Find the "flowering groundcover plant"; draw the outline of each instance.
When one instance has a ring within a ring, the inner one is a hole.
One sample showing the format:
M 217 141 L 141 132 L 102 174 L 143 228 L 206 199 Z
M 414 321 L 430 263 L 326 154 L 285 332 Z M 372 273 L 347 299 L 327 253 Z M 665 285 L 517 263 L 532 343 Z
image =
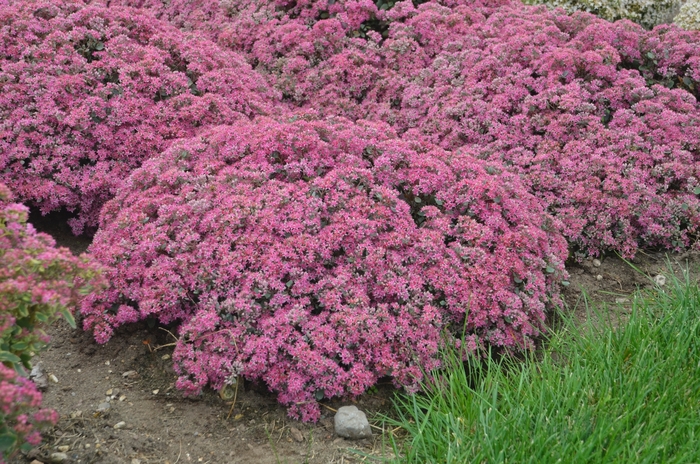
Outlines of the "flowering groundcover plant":
M 94 263 L 86 258 L 73 257 L 67 249 L 55 249 L 55 241 L 50 236 L 36 232 L 27 221 L 28 209 L 24 206 L 13 202 L 10 190 L 0 183 L 0 462 L 24 444 L 37 445 L 40 441 L 39 428 L 57 422 L 57 414 L 53 411 L 42 409 L 32 412 L 41 405 L 41 395 L 34 384 L 26 378 L 26 368 L 30 367 L 31 356 L 43 349 L 48 339 L 42 329 L 42 325 L 54 322 L 60 314 L 75 327 L 71 310 L 76 306 L 80 296 L 100 286 L 102 282 Z
M 700 35 L 667 25 L 648 31 L 626 20 L 612 24 L 586 13 L 567 14 L 508 0 L 446 0 L 425 2 L 317 1 L 288 2 L 124 0 L 118 3 L 143 9 L 51 3 L 49 8 L 17 7 L 28 26 L 6 13 L 4 27 L 22 31 L 6 35 L 18 43 L 54 26 L 62 34 L 82 34 L 71 60 L 82 65 L 81 78 L 99 75 L 106 94 L 127 81 L 137 90 L 133 105 L 139 110 L 127 125 L 109 125 L 116 108 L 98 114 L 86 153 L 105 153 L 108 169 L 99 175 L 76 147 L 84 126 L 73 126 L 58 145 L 71 154 L 64 169 L 27 177 L 47 162 L 32 149 L 26 161 L 16 154 L 4 172 L 15 182 L 36 179 L 33 201 L 46 209 L 80 204 L 74 228 L 95 224 L 99 206 L 118 191 L 117 197 L 104 207 L 91 253 L 109 268 L 110 288 L 90 296 L 82 306 L 85 327 L 104 343 L 118 326 L 149 317 L 182 325 L 175 356 L 180 388 L 195 394 L 207 384 L 220 389 L 240 376 L 265 383 L 294 416 L 313 421 L 319 414 L 316 399 L 358 395 L 382 376 L 391 376 L 397 385 L 414 389 L 423 369 L 435 366 L 442 330 L 457 336 L 465 329 L 470 350 L 490 345 L 512 349 L 527 348 L 543 327 L 547 305 L 557 303 L 567 249 L 562 233 L 580 257 L 612 250 L 632 257 L 639 247 L 686 248 L 696 243 L 700 218 L 698 86 L 700 79 Z M 43 145 L 54 161 L 53 136 L 42 138 L 26 120 L 53 114 L 42 107 L 18 114 L 4 150 Z M 82 197 L 40 192 L 47 178 L 60 187 L 78 171 L 86 174 L 72 184 Z M 5 82 L 32 82 L 34 54 L 9 63 L 28 72 Z M 211 93 L 189 69 L 193 62 L 206 63 L 201 74 L 211 73 Z M 148 71 L 109 77 L 136 61 Z M 144 60 L 129 59 L 132 47 L 144 47 Z M 120 129 L 146 124 L 121 140 Z M 73 118 L 85 125 L 92 106 Z M 132 19 L 148 8 L 156 17 Z M 18 89 L 9 102 L 24 98 Z M 95 101 L 121 101 L 118 95 Z
M 199 127 L 233 121 L 269 111 L 268 89 L 259 87 L 259 80 L 241 57 L 198 36 L 185 34 L 141 10 L 116 7 L 86 6 L 76 2 L 60 0 L 28 0 L 0 4 L 0 180 L 12 188 L 19 199 L 39 207 L 43 213 L 63 208 L 77 212 L 71 224 L 76 233 L 96 226 L 99 211 L 104 201 L 112 197 L 122 180 L 144 160 L 166 148 L 170 140 L 193 135 Z
M 320 413 L 317 399 L 338 396 L 358 396 L 383 376 L 391 376 L 396 385 L 416 389 L 425 368 L 437 367 L 437 354 L 445 330 L 458 337 L 466 330 L 470 351 L 489 344 L 512 349 L 528 348 L 542 329 L 547 308 L 557 302 L 557 288 L 566 275 L 563 265 L 568 250 L 555 222 L 516 177 L 499 165 L 442 150 L 423 141 L 400 141 L 386 124 L 304 118 L 284 123 L 259 118 L 254 122 L 218 127 L 191 139 L 178 142 L 134 172 L 116 198 L 106 204 L 90 253 L 107 266 L 111 289 L 88 296 L 82 307 L 85 329 L 93 329 L 99 342 L 107 341 L 115 327 L 151 316 L 163 323 L 181 321 L 180 338 L 173 357 L 180 375 L 178 387 L 195 394 L 208 384 L 218 389 L 239 376 L 265 383 L 296 418 L 316 420 Z

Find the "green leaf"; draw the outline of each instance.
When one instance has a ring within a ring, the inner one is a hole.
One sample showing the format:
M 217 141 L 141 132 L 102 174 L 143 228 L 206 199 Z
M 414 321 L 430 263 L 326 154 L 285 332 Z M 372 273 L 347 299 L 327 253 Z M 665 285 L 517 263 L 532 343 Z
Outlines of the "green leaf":
M 28 343 L 24 341 L 19 341 L 12 344 L 12 350 L 16 352 L 19 351 L 24 351 L 28 348 Z
M 568 287 L 570 284 L 570 282 L 568 281 L 562 281 L 561 284 L 566 287 Z
M 20 358 L 14 354 L 7 351 L 0 351 L 0 362 L 9 362 L 14 364 L 22 362 Z
M 316 400 L 319 401 L 323 400 L 324 396 L 324 394 L 322 390 L 317 390 L 314 395 Z
M 104 50 L 104 43 L 102 42 L 97 42 L 97 44 L 95 46 L 95 50 L 99 51 Z
M 694 192 L 695 195 L 700 195 L 700 187 L 696 187 L 693 192 Z
M 64 307 L 59 310 L 59 311 L 71 328 L 75 329 L 76 327 L 76 323 L 74 318 L 71 312 L 65 307 Z
M 287 288 L 291 288 L 293 286 L 294 282 L 291 280 L 290 280 L 285 284 Z
M 651 52 L 648 52 L 646 56 L 650 59 L 653 60 L 657 57 L 656 56 L 654 52 L 650 51 Z
M 549 266 L 546 269 L 546 273 L 550 274 L 555 272 L 555 269 Z
M 0 436 L 0 453 L 5 454 L 4 452 L 13 448 L 18 438 L 13 434 L 8 431 L 1 435 Z

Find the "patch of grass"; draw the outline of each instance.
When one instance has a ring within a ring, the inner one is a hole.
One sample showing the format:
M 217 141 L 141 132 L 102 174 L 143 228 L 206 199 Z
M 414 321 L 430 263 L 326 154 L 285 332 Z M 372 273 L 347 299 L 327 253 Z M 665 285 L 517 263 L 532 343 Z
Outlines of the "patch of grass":
M 686 273 L 683 281 L 673 278 L 666 286 L 635 295 L 630 316 L 623 322 L 606 319 L 604 307 L 581 323 L 565 314 L 563 327 L 550 335 L 545 348 L 525 361 L 468 359 L 464 364 L 458 351 L 445 352 L 446 369 L 433 373 L 432 380 L 424 385 L 425 393 L 396 399 L 397 417 L 384 419 L 389 426 L 404 428 L 409 437 L 393 444 L 400 463 L 700 463 L 700 448 L 697 443 L 700 433 L 700 292 L 697 283 L 691 283 Z

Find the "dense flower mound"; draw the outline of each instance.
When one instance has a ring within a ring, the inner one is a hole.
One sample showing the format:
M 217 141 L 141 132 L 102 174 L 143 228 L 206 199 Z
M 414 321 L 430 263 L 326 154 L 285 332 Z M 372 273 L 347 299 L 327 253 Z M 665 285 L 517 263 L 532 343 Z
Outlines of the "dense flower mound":
M 436 356 L 445 328 L 458 336 L 466 330 L 471 350 L 490 344 L 513 349 L 528 347 L 543 327 L 546 308 L 558 300 L 558 286 L 566 276 L 563 265 L 568 249 L 555 224 L 515 175 L 507 173 L 500 164 L 444 151 L 422 140 L 400 141 L 386 124 L 302 118 L 284 123 L 258 118 L 256 122 L 217 127 L 197 137 L 177 143 L 133 173 L 117 197 L 106 204 L 91 253 L 109 268 L 110 290 L 87 297 L 82 307 L 86 329 L 93 329 L 99 342 L 107 341 L 116 326 L 151 316 L 164 323 L 181 321 L 180 338 L 173 357 L 180 374 L 178 387 L 195 394 L 208 384 L 219 390 L 240 376 L 265 383 L 294 416 L 313 421 L 320 416 L 317 401 L 325 397 L 359 395 L 383 376 L 391 376 L 397 385 L 413 389 L 421 379 L 422 369 L 436 366 Z
M 96 227 L 100 206 L 113 195 L 123 179 L 144 160 L 166 148 L 170 140 L 193 135 L 200 126 L 227 123 L 272 111 L 267 97 L 273 94 L 240 56 L 196 35 L 186 35 L 167 23 L 157 20 L 144 10 L 116 7 L 87 6 L 67 0 L 28 0 L 19 2 L 0 2 L 0 150 L 0 180 L 9 185 L 21 200 L 38 206 L 44 213 L 64 207 L 78 214 L 71 224 L 77 233 L 85 226 Z
M 56 249 L 54 240 L 47 235 L 38 233 L 27 223 L 28 209 L 21 204 L 13 203 L 11 192 L 0 183 L 0 460 L 15 451 L 25 442 L 36 446 L 40 439 L 38 427 L 56 422 L 57 416 L 53 411 L 35 409 L 41 405 L 41 396 L 34 384 L 21 375 L 30 365 L 31 357 L 44 348 L 47 339 L 41 325 L 54 322 L 60 314 L 73 324 L 71 312 L 76 305 L 81 295 L 101 284 L 95 266 L 85 258 L 74 257 L 67 249 Z
M 284 26 L 249 14 L 232 15 L 229 27 L 218 35 L 221 42 L 245 52 L 258 71 L 268 76 L 290 105 L 316 109 L 323 115 L 342 115 L 352 119 L 382 119 L 401 132 L 417 133 L 448 150 L 461 149 L 478 158 L 500 161 L 524 178 L 528 187 L 563 221 L 567 238 L 585 254 L 598 254 L 611 249 L 631 257 L 640 246 L 678 249 L 693 245 L 699 225 L 698 172 L 700 127 L 697 98 L 700 81 L 700 35 L 661 25 L 652 32 L 626 21 L 613 24 L 586 13 L 567 14 L 513 2 L 464 2 L 444 5 L 432 1 L 415 8 L 411 2 L 402 2 L 379 14 L 386 30 L 383 35 L 371 30 L 362 37 L 354 37 L 346 23 L 335 16 L 312 23 L 290 16 Z M 235 26 L 252 18 L 260 22 L 258 28 Z
M 214 6 L 204 0 L 191 7 L 160 4 L 160 14 L 189 19 L 189 27 L 208 28 L 196 20 L 205 9 L 217 25 L 218 42 L 242 52 L 283 96 L 286 104 L 314 109 L 322 115 L 341 115 L 349 118 L 382 120 L 391 124 L 398 133 L 417 133 L 448 150 L 460 149 L 478 158 L 502 162 L 512 171 L 523 177 L 527 185 L 563 223 L 566 236 L 584 255 L 615 251 L 631 257 L 640 246 L 679 249 L 693 245 L 700 227 L 698 169 L 700 161 L 699 138 L 700 34 L 662 25 L 650 32 L 628 21 L 611 23 L 586 13 L 565 14 L 564 10 L 526 6 L 514 1 L 432 1 L 416 7 L 411 1 L 398 2 L 386 11 L 367 0 L 359 10 L 353 2 L 339 2 L 327 7 L 325 2 L 290 3 L 230 1 Z

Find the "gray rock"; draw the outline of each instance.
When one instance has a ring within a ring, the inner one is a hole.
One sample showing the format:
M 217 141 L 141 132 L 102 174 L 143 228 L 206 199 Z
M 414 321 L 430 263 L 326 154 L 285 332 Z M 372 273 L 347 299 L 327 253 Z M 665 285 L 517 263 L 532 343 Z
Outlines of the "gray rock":
M 339 408 L 334 419 L 335 431 L 339 436 L 352 439 L 357 439 L 371 437 L 372 433 L 371 428 L 364 412 L 360 411 L 356 406 L 346 406 Z
M 29 377 L 35 384 L 39 390 L 44 391 L 48 388 L 48 379 L 44 370 L 42 362 L 38 362 L 32 369 L 30 373 Z
M 109 411 L 111 407 L 110 403 L 108 402 L 103 402 L 98 405 L 97 410 L 98 413 L 104 413 Z
M 50 459 L 52 463 L 61 463 L 67 461 L 68 457 L 69 456 L 65 453 L 61 452 L 55 452 L 50 455 Z
M 663 275 L 659 274 L 654 277 L 654 282 L 659 286 L 664 286 L 666 282 L 666 277 Z

